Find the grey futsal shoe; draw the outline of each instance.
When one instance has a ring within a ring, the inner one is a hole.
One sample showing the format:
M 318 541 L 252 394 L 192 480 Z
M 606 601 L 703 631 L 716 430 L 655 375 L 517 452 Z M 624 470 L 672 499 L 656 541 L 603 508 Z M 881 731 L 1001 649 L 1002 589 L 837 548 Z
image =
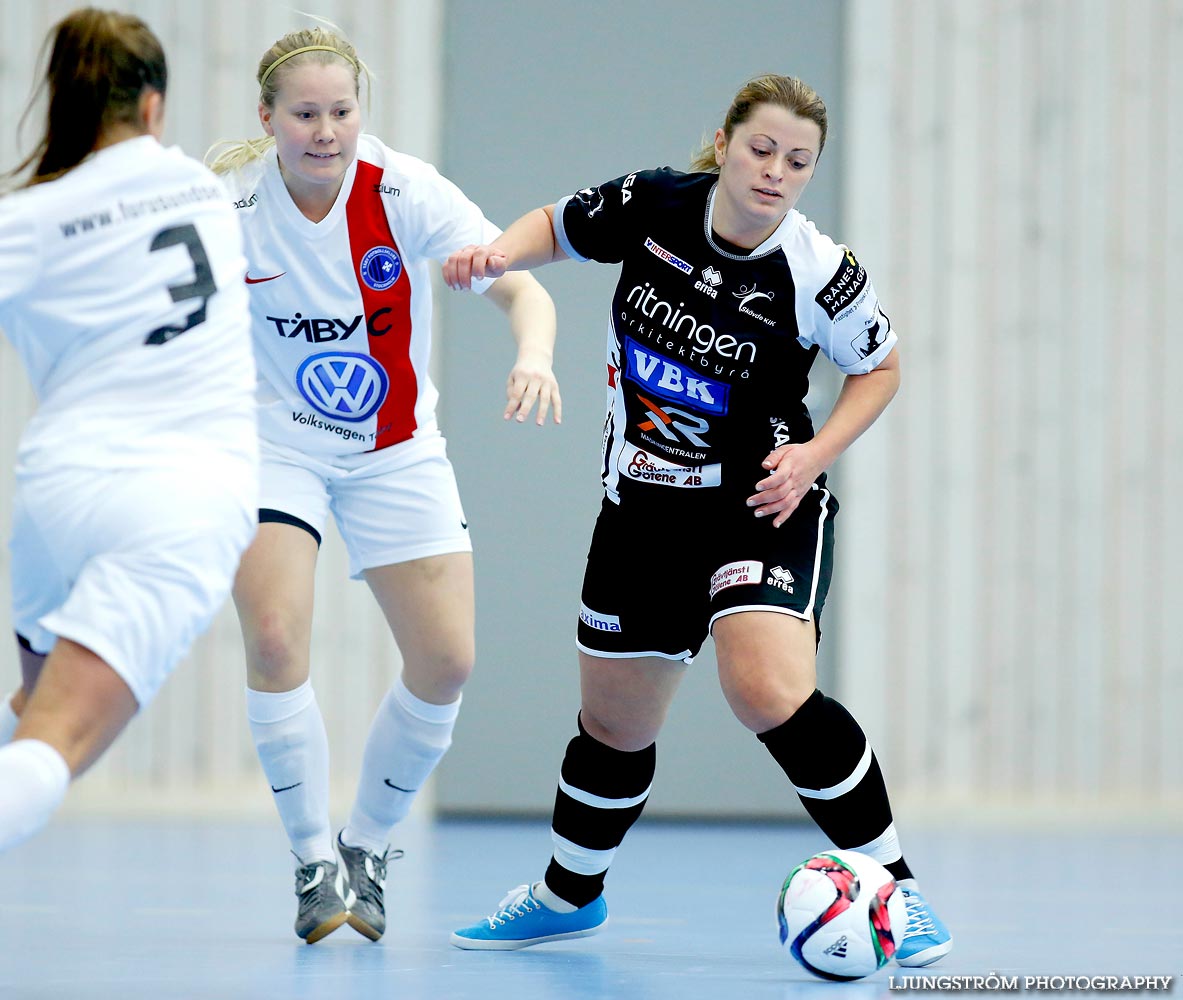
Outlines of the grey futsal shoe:
M 402 857 L 404 852 L 387 850 L 381 855 L 369 852 L 361 847 L 352 847 L 344 844 L 339 831 L 336 844 L 344 872 L 345 894 L 349 912 L 347 920 L 357 932 L 376 942 L 385 931 L 384 889 L 388 862 Z
M 295 875 L 295 890 L 298 900 L 298 909 L 295 925 L 295 933 L 309 944 L 313 944 L 341 926 L 348 918 L 348 911 L 337 887 L 338 867 L 335 863 L 324 861 L 314 861 L 297 867 Z

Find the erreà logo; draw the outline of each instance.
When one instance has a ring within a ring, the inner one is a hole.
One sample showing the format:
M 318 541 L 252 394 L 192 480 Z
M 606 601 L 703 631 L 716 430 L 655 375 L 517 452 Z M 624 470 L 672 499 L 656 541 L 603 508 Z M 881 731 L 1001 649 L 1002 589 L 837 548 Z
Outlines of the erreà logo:
M 387 373 L 374 358 L 362 354 L 339 352 L 330 352 L 311 356 L 301 363 L 296 373 L 296 388 L 312 407 L 325 416 L 349 422 L 365 421 L 376 412 L 386 397 L 389 385 Z

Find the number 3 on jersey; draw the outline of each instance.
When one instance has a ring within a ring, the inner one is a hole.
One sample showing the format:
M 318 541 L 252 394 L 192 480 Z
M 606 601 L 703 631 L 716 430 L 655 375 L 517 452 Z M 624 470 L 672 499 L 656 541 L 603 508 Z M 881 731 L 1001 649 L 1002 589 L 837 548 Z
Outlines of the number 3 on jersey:
M 188 315 L 183 326 L 177 325 L 162 326 L 151 332 L 145 341 L 145 345 L 162 345 L 205 321 L 208 300 L 217 291 L 208 257 L 195 226 L 191 223 L 164 229 L 156 235 L 150 247 L 152 253 L 179 244 L 185 247 L 194 265 L 195 276 L 192 283 L 168 286 L 173 303 L 199 298 L 201 302 L 197 309 Z

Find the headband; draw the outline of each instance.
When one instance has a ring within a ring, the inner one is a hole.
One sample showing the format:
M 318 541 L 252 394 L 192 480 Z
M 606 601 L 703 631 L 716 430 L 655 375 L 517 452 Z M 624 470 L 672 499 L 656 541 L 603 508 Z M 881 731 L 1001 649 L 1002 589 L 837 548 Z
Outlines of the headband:
M 277 58 L 264 72 L 260 80 L 260 88 L 264 87 L 267 80 L 275 69 L 286 60 L 300 54 L 312 51 L 325 51 L 332 52 L 342 57 L 354 68 L 355 72 L 359 71 L 359 66 L 355 60 L 338 49 L 327 45 L 311 45 L 294 49 Z

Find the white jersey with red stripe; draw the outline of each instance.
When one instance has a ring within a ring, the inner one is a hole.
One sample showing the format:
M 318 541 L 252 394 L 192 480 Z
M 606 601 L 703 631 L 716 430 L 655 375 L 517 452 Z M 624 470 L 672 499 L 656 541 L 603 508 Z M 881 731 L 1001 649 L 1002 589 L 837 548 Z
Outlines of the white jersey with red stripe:
M 259 374 L 260 434 L 266 440 L 315 456 L 342 456 L 380 450 L 435 431 L 436 390 L 428 374 L 431 345 L 432 299 L 430 264 L 471 243 L 487 243 L 501 233 L 461 191 L 426 162 L 391 149 L 372 136 L 363 134 L 333 208 L 321 222 L 311 222 L 297 208 L 283 182 L 274 147 L 263 160 L 231 173 L 226 179 L 244 228 L 254 341 Z

